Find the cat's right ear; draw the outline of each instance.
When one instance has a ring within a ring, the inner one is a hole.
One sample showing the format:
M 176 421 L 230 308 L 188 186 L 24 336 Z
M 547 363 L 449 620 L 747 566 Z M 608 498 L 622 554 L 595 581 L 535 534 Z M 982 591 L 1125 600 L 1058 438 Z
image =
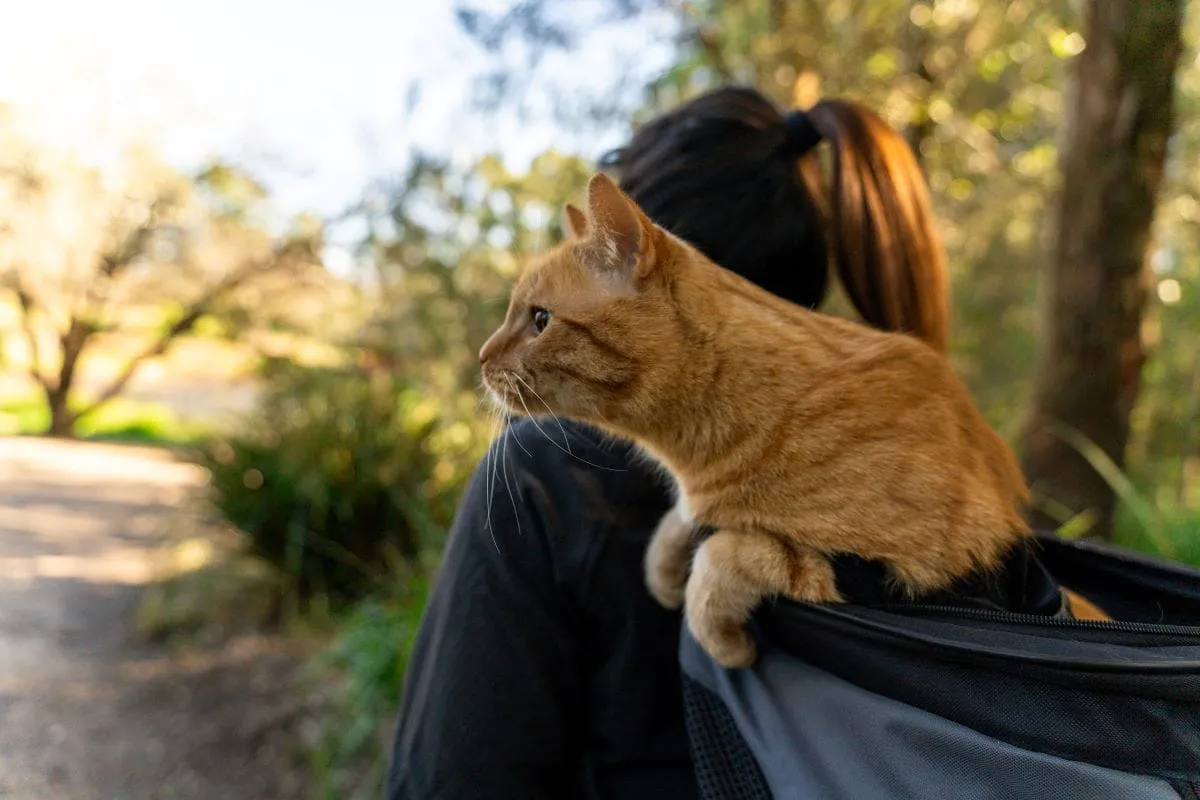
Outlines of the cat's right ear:
M 564 228 L 572 239 L 583 239 L 587 232 L 588 225 L 586 216 L 582 210 L 572 204 L 568 203 L 563 207 Z
M 610 266 L 627 272 L 637 279 L 646 278 L 656 264 L 654 225 L 630 198 L 625 195 L 604 173 L 596 173 L 587 185 L 588 211 L 588 225 L 595 238 L 604 245 L 611 261 Z

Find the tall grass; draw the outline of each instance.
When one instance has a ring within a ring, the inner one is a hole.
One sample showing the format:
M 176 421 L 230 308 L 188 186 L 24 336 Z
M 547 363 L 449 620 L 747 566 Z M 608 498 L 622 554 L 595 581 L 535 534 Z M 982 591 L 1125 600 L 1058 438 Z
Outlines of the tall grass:
M 1053 432 L 1082 456 L 1113 490 L 1120 502 L 1114 525 L 1114 541 L 1118 544 L 1165 558 L 1200 566 L 1200 508 L 1192 508 L 1169 497 L 1161 496 L 1152 501 L 1148 491 L 1138 488 L 1099 446 L 1075 429 L 1059 424 Z M 1084 535 L 1091 526 L 1093 520 L 1086 511 L 1067 522 L 1059 530 L 1060 535 L 1071 537 Z
M 389 596 L 363 601 L 345 618 L 332 645 L 313 662 L 319 674 L 333 671 L 338 677 L 325 727 L 308 757 L 316 788 L 312 796 L 321 800 L 355 800 L 380 797 L 390 759 L 391 736 L 406 667 L 426 601 L 429 583 L 421 574 L 399 576 Z

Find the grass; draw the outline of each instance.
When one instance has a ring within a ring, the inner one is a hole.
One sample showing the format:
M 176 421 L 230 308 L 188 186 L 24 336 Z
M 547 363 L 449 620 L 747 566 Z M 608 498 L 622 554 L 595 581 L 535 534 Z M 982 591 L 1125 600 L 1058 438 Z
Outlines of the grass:
M 1153 555 L 1200 567 L 1200 509 L 1179 507 L 1173 504 L 1159 504 L 1155 512 L 1155 517 L 1149 524 L 1130 511 L 1126 503 L 1122 503 L 1114 521 L 1114 543 Z
M 80 440 L 176 447 L 193 447 L 209 439 L 213 431 L 205 425 L 183 421 L 166 405 L 116 398 L 82 419 L 77 426 L 77 435 Z M 35 435 L 43 433 L 49 425 L 49 409 L 39 396 L 31 395 L 0 398 L 0 435 Z
M 1151 491 L 1137 487 L 1103 450 L 1077 431 L 1066 426 L 1059 426 L 1054 430 L 1060 438 L 1078 452 L 1108 484 L 1118 499 L 1119 505 L 1114 524 L 1114 543 L 1156 556 L 1200 567 L 1200 509 L 1162 498 L 1154 499 Z M 1082 515 L 1065 524 L 1058 533 L 1068 536 L 1082 535 L 1091 525 Z
M 313 664 L 319 674 L 335 673 L 335 696 L 319 740 L 308 754 L 314 782 L 313 797 L 322 800 L 357 800 L 378 797 L 383 789 L 390 756 L 389 748 L 407 662 L 430 589 L 427 579 L 421 575 L 398 576 L 389 596 L 364 601 L 338 622 L 338 633 L 330 647 Z

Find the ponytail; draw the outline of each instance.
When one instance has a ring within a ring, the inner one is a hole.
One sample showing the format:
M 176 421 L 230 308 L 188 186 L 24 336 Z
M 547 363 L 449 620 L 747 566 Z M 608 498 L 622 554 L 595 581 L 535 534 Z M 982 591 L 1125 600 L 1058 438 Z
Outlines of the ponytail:
M 912 333 L 943 353 L 947 348 L 949 317 L 949 294 L 945 255 L 937 232 L 925 178 L 906 141 L 879 116 L 853 103 L 827 99 L 805 112 L 799 112 L 832 148 L 832 176 L 827 193 L 815 158 L 801 158 L 801 174 L 809 192 L 826 217 L 828 245 L 832 251 L 837 273 L 848 295 L 865 322 L 877 328 Z
M 945 258 L 936 232 L 925 180 L 905 140 L 876 115 L 847 101 L 825 100 L 808 110 L 784 114 L 765 96 L 749 87 L 725 86 L 701 95 L 644 125 L 627 145 L 607 154 L 602 166 L 617 173 L 621 187 L 653 221 L 702 250 L 707 257 L 774 293 L 802 306 L 818 308 L 827 295 L 831 257 L 847 294 L 865 323 L 878 328 L 912 333 L 944 352 L 948 337 L 948 293 Z M 818 159 L 811 154 L 820 142 L 830 142 L 833 173 L 827 182 Z

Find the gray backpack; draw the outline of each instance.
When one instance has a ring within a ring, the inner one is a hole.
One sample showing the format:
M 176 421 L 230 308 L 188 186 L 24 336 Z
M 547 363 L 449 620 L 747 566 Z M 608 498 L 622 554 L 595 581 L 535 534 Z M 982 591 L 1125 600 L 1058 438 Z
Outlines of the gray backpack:
M 933 603 L 913 604 L 886 602 L 822 607 L 779 601 L 761 609 L 754 622 L 760 644 L 760 660 L 749 670 L 729 671 L 719 667 L 685 631 L 680 651 L 688 732 L 702 798 L 709 800 L 783 800 L 964 799 L 1075 800 L 1200 799 L 1200 571 L 1147 558 L 1120 549 L 1041 536 L 1037 561 L 1056 579 L 1099 605 L 1121 622 L 1089 622 L 1058 615 L 1033 615 Z

